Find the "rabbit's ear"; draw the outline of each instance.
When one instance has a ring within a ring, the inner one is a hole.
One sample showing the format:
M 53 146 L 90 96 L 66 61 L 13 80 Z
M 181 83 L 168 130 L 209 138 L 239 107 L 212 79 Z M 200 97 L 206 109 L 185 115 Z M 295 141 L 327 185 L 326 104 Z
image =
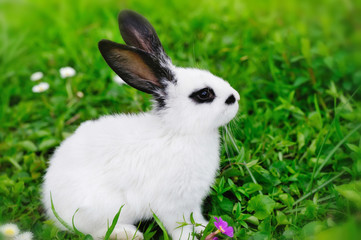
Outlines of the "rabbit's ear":
M 152 54 L 156 56 L 162 60 L 170 60 L 168 56 L 165 53 L 162 45 L 153 26 L 141 15 L 135 12 L 129 10 L 125 10 L 119 13 L 118 19 L 120 32 L 126 44 L 130 45 Z
M 107 40 L 101 40 L 98 44 L 99 49 L 103 57 L 107 63 L 117 75 L 118 75 L 129 85 L 141 91 L 155 95 L 159 95 L 165 87 L 165 83 L 161 81 L 168 81 L 172 79 L 172 75 L 170 70 L 161 65 L 158 59 L 152 55 L 137 48 L 120 44 Z

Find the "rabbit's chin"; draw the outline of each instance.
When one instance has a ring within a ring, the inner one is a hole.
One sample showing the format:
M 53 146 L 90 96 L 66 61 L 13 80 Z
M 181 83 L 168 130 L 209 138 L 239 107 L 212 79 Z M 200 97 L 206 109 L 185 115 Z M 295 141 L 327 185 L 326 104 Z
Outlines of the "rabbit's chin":
M 239 108 L 238 103 L 237 103 L 230 107 L 225 109 L 223 113 L 219 119 L 218 127 L 224 126 L 225 125 L 229 123 L 237 114 Z

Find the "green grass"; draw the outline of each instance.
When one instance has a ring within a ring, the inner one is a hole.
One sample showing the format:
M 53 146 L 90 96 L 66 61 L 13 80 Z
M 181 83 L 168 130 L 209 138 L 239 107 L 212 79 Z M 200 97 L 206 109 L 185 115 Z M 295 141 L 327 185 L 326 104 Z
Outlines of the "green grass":
M 164 0 L 156 1 L 90 1 L 0 0 L 0 199 L 0 224 L 14 222 L 24 231 L 30 229 L 38 239 L 83 239 L 82 235 L 73 235 L 59 231 L 52 223 L 46 220 L 40 201 L 40 187 L 48 160 L 57 145 L 84 121 L 117 112 L 137 112 L 150 109 L 150 97 L 127 86 L 119 86 L 112 81 L 113 74 L 97 50 L 97 42 L 102 38 L 123 42 L 118 31 L 116 16 L 119 10 L 127 8 L 135 10 L 146 16 L 155 27 L 167 52 L 175 64 L 180 66 L 205 68 L 227 80 L 238 90 L 241 96 L 239 115 L 226 129 L 221 129 L 223 138 L 220 172 L 209 196 L 205 201 L 204 212 L 206 217 L 220 216 L 234 226 L 237 239 L 355 239 L 360 232 L 361 212 L 361 185 L 359 181 L 361 174 L 361 102 L 361 64 L 360 49 L 361 35 L 360 2 L 347 0 L 293 1 L 247 1 L 185 0 L 172 2 Z M 45 72 L 44 80 L 51 85 L 47 92 L 36 94 L 30 90 L 34 84 L 29 78 L 36 71 Z M 155 222 L 140 223 L 140 230 L 157 239 L 164 239 L 162 231 Z M 66 80 L 60 78 L 58 69 L 65 66 L 72 66 L 78 71 L 76 76 Z M 209 224 L 205 232 L 214 230 L 213 224 Z M 85 93 L 83 99 L 76 96 L 78 91 Z

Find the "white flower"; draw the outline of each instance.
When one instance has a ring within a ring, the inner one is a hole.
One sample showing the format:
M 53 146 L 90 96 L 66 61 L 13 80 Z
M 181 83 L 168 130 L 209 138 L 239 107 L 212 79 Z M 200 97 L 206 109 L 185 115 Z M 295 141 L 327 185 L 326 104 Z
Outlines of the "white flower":
M 37 81 L 43 78 L 43 76 L 44 76 L 42 72 L 37 72 L 33 73 L 30 77 L 31 81 Z
M 0 227 L 0 232 L 6 237 L 14 237 L 18 235 L 20 231 L 19 230 L 19 229 L 16 224 L 6 224 Z
M 30 232 L 25 232 L 21 234 L 17 236 L 16 236 L 14 240 L 32 240 L 33 238 L 33 234 Z
M 33 86 L 32 90 L 34 93 L 38 93 L 43 92 L 47 90 L 48 90 L 49 86 L 49 84 L 45 82 L 42 82 L 37 85 Z
M 116 74 L 113 78 L 113 82 L 114 80 L 117 84 L 122 85 L 127 83 L 117 75 Z
M 79 91 L 76 93 L 77 97 L 82 98 L 84 97 L 84 93 L 80 91 Z
M 62 67 L 64 68 L 60 68 L 59 73 L 60 71 L 61 78 L 64 78 L 62 79 L 75 76 L 76 72 L 75 69 L 74 69 L 71 67 Z

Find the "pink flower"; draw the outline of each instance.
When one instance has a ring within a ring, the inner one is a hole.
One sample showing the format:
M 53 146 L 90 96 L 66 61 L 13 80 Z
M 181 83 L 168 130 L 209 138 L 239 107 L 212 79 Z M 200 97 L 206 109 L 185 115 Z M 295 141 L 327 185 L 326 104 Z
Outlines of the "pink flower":
M 218 230 L 214 232 L 213 232 L 206 237 L 205 240 L 219 240 L 217 239 L 219 238 L 215 237 L 219 232 L 219 230 Z
M 214 223 L 217 228 L 221 233 L 226 235 L 230 237 L 233 237 L 234 233 L 233 227 L 227 225 L 229 224 L 225 221 L 221 219 L 223 218 L 219 217 L 220 218 L 215 217 L 216 222 L 214 222 Z

